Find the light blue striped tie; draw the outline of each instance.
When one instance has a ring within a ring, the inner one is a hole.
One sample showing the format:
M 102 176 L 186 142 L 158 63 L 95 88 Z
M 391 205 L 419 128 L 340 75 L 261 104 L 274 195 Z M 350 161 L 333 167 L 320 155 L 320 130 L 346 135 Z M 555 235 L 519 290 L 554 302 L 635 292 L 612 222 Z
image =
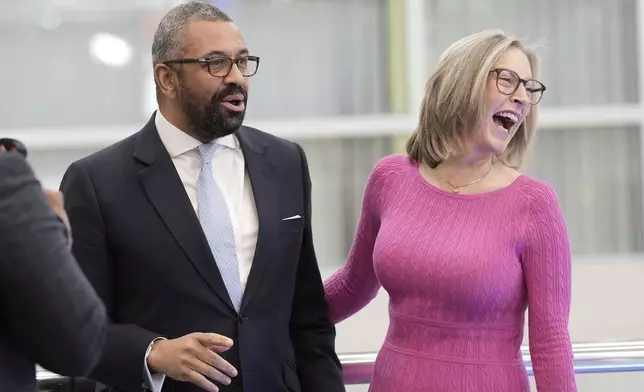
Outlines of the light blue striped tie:
M 197 182 L 197 211 L 198 217 L 216 263 L 218 267 L 233 305 L 238 312 L 242 299 L 242 292 L 234 232 L 227 204 L 213 176 L 212 159 L 215 151 L 219 146 L 213 142 L 208 144 L 203 144 L 199 148 L 203 161 L 203 165 Z

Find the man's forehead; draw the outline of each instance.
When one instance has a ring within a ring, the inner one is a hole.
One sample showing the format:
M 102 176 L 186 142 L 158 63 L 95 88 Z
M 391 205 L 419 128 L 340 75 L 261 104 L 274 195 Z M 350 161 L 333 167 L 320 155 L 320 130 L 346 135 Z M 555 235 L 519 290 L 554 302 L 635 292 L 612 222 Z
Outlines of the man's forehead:
M 247 48 L 239 29 L 231 22 L 199 21 L 193 21 L 188 24 L 185 31 L 186 53 L 186 57 L 199 57 L 207 55 L 210 53 L 218 53 L 225 54 L 229 56 L 235 56 Z

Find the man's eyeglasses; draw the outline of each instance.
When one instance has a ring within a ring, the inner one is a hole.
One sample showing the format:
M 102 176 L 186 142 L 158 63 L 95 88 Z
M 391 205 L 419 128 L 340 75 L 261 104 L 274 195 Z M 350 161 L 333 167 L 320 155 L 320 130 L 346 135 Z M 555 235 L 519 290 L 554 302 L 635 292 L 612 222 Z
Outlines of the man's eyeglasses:
M 511 95 L 515 93 L 522 83 L 524 86 L 531 105 L 537 105 L 541 100 L 546 87 L 540 82 L 534 79 L 530 79 L 526 80 L 519 77 L 517 73 L 511 70 L 501 68 L 493 69 L 489 72 L 496 74 L 496 82 L 497 88 L 502 94 Z
M 209 57 L 193 59 L 184 59 L 170 60 L 163 63 L 167 65 L 172 64 L 179 64 L 198 63 L 204 66 L 213 77 L 224 77 L 228 76 L 232 69 L 234 63 L 244 77 L 250 77 L 256 74 L 257 70 L 258 70 L 260 58 L 256 56 L 243 56 L 235 58 L 232 58 L 220 56 L 215 56 L 213 57 Z

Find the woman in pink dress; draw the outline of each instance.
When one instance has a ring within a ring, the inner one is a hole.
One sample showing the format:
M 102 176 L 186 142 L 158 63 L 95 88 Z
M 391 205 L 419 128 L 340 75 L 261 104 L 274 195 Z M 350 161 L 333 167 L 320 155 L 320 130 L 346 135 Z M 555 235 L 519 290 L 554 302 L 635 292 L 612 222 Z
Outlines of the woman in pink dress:
M 369 392 L 528 392 L 530 388 L 520 349 L 523 338 L 525 313 L 528 309 L 529 344 L 538 392 L 573 392 L 576 387 L 568 325 L 570 302 L 571 261 L 567 231 L 556 194 L 548 184 L 517 172 L 535 133 L 536 110 L 546 87 L 536 79 L 536 56 L 520 42 L 497 31 L 486 31 L 463 38 L 448 48 L 428 82 L 418 125 L 407 145 L 407 156 L 395 155 L 381 159 L 373 169 L 366 188 L 358 228 L 347 263 L 324 284 L 333 322 L 340 322 L 369 304 L 381 286 L 389 293 L 390 325 L 376 364 Z

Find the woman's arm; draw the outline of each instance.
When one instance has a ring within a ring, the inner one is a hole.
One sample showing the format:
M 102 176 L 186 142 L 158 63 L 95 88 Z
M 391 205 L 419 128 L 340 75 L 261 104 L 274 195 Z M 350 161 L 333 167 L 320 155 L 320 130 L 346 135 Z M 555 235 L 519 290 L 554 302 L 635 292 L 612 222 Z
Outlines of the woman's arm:
M 347 261 L 344 266 L 333 274 L 325 283 L 325 293 L 329 308 L 332 322 L 337 323 L 347 318 L 360 310 L 375 298 L 380 286 L 373 267 L 373 255 L 374 245 L 380 225 L 379 200 L 383 191 L 383 173 L 381 160 L 376 166 L 370 175 L 367 183 L 363 199 L 362 208 L 354 240 Z
M 568 326 L 571 297 L 571 258 L 569 242 L 566 226 L 555 192 L 549 185 L 540 181 L 530 196 L 531 205 L 527 225 L 525 246 L 523 250 L 522 261 L 528 296 L 529 342 L 532 361 L 538 392 L 576 392 L 576 385 L 573 364 L 573 358 Z

